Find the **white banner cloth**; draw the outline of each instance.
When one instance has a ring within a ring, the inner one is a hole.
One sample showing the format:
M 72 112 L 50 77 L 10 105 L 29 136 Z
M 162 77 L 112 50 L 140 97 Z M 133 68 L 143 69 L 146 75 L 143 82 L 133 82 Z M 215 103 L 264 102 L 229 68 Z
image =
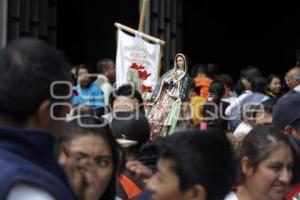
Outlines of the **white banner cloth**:
M 137 33 L 135 37 L 128 35 L 118 28 L 118 41 L 116 61 L 116 81 L 117 87 L 121 86 L 122 84 L 129 83 L 133 84 L 136 89 L 143 93 L 150 93 L 153 91 L 158 79 L 157 74 L 160 56 L 160 46 L 158 43 L 154 44 L 148 42 L 141 38 Z

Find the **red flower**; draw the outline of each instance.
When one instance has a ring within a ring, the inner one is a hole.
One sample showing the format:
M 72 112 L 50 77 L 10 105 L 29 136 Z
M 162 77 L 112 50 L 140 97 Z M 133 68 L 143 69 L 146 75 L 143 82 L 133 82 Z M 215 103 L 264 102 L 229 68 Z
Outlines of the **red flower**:
M 146 80 L 151 74 L 152 73 L 147 73 L 147 71 L 145 70 L 141 71 L 138 71 L 139 77 L 141 80 Z
M 149 92 L 149 93 L 153 92 L 152 88 L 153 87 L 149 86 L 142 85 L 142 92 L 144 93 L 145 92 Z
M 144 69 L 145 67 L 136 63 L 131 63 L 133 64 L 129 67 L 132 69 L 139 70 L 140 69 Z

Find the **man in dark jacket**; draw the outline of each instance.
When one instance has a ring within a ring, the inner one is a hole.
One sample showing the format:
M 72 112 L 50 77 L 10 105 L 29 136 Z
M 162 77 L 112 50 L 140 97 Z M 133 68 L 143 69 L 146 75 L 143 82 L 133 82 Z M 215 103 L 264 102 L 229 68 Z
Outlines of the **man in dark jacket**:
M 297 199 L 300 195 L 300 175 L 299 171 L 300 163 L 300 102 L 300 94 L 294 91 L 280 98 L 277 102 L 274 109 L 273 116 L 273 126 L 279 129 L 289 136 L 290 141 L 294 148 L 296 154 L 296 158 L 294 162 L 294 167 L 292 185 L 292 189 L 289 193 L 286 199 Z
M 59 199 L 76 199 L 70 187 L 63 171 L 58 164 L 54 155 L 54 150 L 56 138 L 58 138 L 63 127 L 63 122 L 55 120 L 64 116 L 66 111 L 62 105 L 69 99 L 70 90 L 68 84 L 64 84 L 60 81 L 68 81 L 69 72 L 69 67 L 65 60 L 58 52 L 39 40 L 26 38 L 13 41 L 4 48 L 0 53 L 0 160 L 0 199 L 38 199 L 42 200 Z

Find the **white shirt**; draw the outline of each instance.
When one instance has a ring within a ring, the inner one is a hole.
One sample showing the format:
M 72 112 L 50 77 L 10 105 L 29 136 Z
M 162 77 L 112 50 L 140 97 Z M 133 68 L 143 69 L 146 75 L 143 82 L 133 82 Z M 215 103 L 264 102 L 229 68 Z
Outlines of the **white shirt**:
M 242 121 L 235 130 L 233 134 L 236 137 L 241 137 L 247 135 L 253 128 L 252 126 Z
M 231 96 L 233 97 L 223 98 L 222 97 L 222 101 L 224 101 L 230 104 L 231 104 L 236 101 L 237 97 Z
M 48 200 L 55 200 L 48 192 L 38 187 L 26 184 L 17 184 L 17 185 L 13 187 L 10 191 L 8 195 L 7 200 Z
M 234 192 L 231 191 L 224 199 L 225 200 L 239 200 L 237 196 Z
M 110 93 L 114 90 L 113 86 L 109 83 L 109 81 L 105 75 L 101 74 L 97 75 L 97 80 L 95 80 L 95 82 L 100 88 L 103 91 L 104 95 L 104 99 L 106 107 L 108 104 L 109 106 L 109 97 Z
M 295 86 L 293 90 L 294 90 L 299 93 L 300 93 L 300 85 L 296 85 L 298 86 Z
M 248 96 L 252 94 L 252 91 L 248 90 L 246 90 L 245 93 L 244 93 L 241 95 L 235 100 L 226 108 L 225 113 L 228 117 L 229 115 L 230 117 L 232 110 L 241 105 L 241 102 Z

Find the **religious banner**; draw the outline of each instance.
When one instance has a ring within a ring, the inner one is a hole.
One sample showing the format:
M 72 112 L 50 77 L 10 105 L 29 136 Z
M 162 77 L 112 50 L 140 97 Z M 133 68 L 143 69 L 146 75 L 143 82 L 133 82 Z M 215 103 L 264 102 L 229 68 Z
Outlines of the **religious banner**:
M 146 41 L 141 37 L 137 33 L 134 37 L 125 33 L 120 29 L 118 29 L 118 44 L 116 60 L 116 81 L 117 87 L 123 84 L 128 83 L 132 84 L 137 90 L 141 92 L 143 98 L 147 97 L 153 91 L 158 79 L 158 68 L 160 56 L 160 44 L 153 44 Z

